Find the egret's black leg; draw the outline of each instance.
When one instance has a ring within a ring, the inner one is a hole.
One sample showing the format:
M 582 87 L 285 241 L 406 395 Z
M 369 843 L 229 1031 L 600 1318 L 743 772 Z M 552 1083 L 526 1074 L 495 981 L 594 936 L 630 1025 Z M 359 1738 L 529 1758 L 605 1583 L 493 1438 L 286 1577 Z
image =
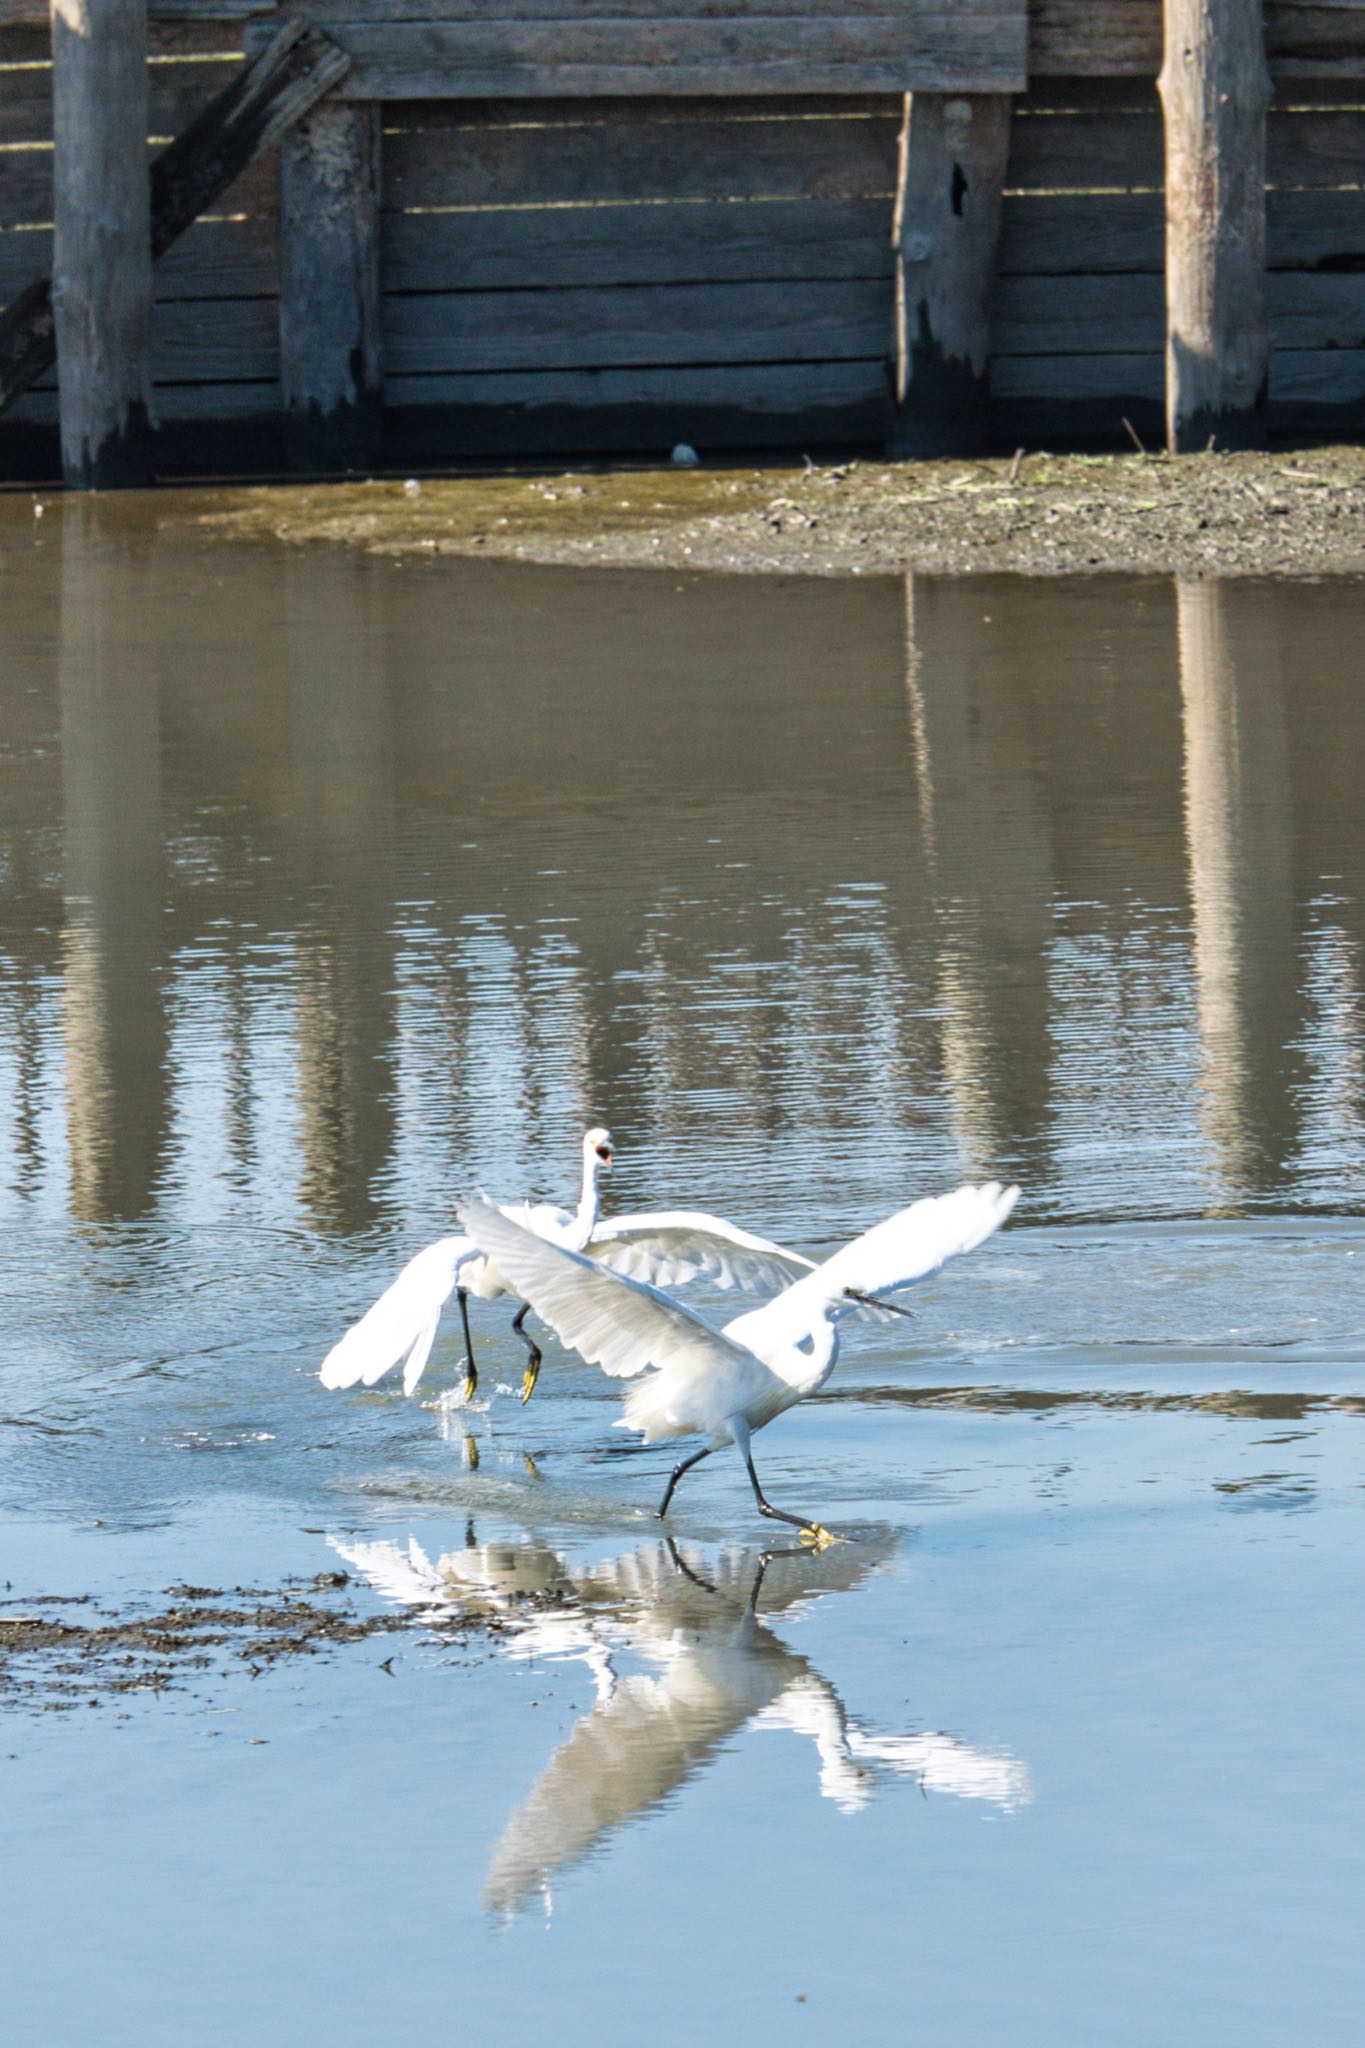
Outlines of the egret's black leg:
M 523 1405 L 529 1401 L 539 1374 L 543 1354 L 531 1334 L 524 1328 L 524 1320 L 529 1311 L 530 1304 L 524 1302 L 513 1320 L 512 1326 L 528 1349 L 528 1360 L 523 1379 L 522 1398 Z
M 766 1517 L 779 1519 L 800 1530 L 803 1536 L 820 1548 L 835 1540 L 817 1521 L 778 1509 L 767 1500 L 762 1490 L 749 1448 L 745 1444 L 743 1454 L 755 1497 L 760 1511 Z
M 474 1358 L 467 1306 L 467 1291 L 462 1288 L 456 1288 L 462 1324 L 465 1347 L 465 1378 L 462 1396 L 466 1402 L 472 1399 L 478 1383 L 478 1376 Z
M 667 1513 L 672 1496 L 683 1474 L 711 1454 L 713 1446 L 709 1446 L 680 1462 L 674 1469 L 671 1475 L 658 1511 L 658 1517 L 663 1518 Z

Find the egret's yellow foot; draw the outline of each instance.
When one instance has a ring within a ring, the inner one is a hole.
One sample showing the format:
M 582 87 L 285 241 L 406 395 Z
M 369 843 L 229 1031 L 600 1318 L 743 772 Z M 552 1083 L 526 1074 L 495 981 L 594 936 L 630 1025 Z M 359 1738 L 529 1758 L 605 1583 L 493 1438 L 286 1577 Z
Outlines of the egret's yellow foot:
M 818 1523 L 812 1523 L 802 1528 L 798 1535 L 802 1545 L 818 1553 L 822 1552 L 835 1544 L 851 1540 L 837 1535 Z
M 541 1362 L 538 1357 L 529 1362 L 524 1372 L 521 1398 L 523 1406 L 530 1399 L 539 1375 Z
M 471 1364 L 467 1369 L 461 1392 L 462 1401 L 467 1404 L 472 1400 L 477 1388 L 478 1382 L 477 1370 Z

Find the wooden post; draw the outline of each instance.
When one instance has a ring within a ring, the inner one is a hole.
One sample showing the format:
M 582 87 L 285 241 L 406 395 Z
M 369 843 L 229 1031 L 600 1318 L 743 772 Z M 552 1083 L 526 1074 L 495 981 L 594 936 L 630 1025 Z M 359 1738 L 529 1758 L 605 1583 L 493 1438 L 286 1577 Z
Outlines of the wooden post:
M 291 129 L 281 146 L 281 290 L 280 301 L 281 379 L 289 459 L 294 468 L 333 470 L 365 467 L 372 458 L 381 404 L 379 253 L 380 109 L 377 103 L 323 103 Z
M 1166 361 L 1167 440 L 1170 452 L 1264 444 L 1269 352 L 1265 308 L 1266 113 L 1270 91 L 1259 0 L 1164 0 L 1164 58 L 1159 83 L 1165 117 L 1167 336 Z
M 151 395 L 149 364 L 152 274 L 149 216 L 147 41 L 147 0 L 53 0 L 54 263 L 53 298 L 63 469 L 68 487 L 86 489 L 146 482 L 150 477 Z
M 905 97 L 893 231 L 896 290 L 894 406 L 889 452 L 903 458 L 968 453 L 987 445 L 991 313 L 1012 100 L 1005 94 L 958 96 L 916 92 Z

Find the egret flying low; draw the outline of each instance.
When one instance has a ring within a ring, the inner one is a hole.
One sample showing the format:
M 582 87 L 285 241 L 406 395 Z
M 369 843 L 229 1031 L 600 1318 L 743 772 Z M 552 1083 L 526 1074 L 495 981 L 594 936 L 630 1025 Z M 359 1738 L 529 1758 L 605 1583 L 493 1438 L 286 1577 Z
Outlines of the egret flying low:
M 474 1244 L 566 1345 L 614 1377 L 633 1378 L 618 1427 L 634 1429 L 649 1443 L 697 1433 L 712 1440 L 674 1467 L 658 1511 L 663 1518 L 683 1473 L 729 1441 L 742 1454 L 760 1513 L 796 1526 L 805 1540 L 822 1547 L 834 1538 L 816 1520 L 774 1507 L 763 1494 L 751 1452 L 751 1434 L 824 1385 L 838 1357 L 838 1320 L 862 1306 L 893 1307 L 878 1298 L 929 1276 L 950 1259 L 979 1245 L 1007 1220 L 1020 1190 L 992 1182 L 917 1201 L 868 1231 L 761 1306 L 718 1328 L 660 1289 L 607 1268 L 579 1250 L 534 1234 L 479 1194 L 466 1198 L 456 1212 Z
M 677 1211 L 629 1215 L 599 1222 L 598 1173 L 612 1168 L 614 1153 L 610 1131 L 596 1126 L 582 1140 L 582 1181 L 578 1207 L 572 1212 L 547 1204 L 508 1205 L 502 1212 L 523 1230 L 642 1280 L 671 1287 L 702 1276 L 719 1287 L 769 1292 L 814 1269 L 811 1260 L 705 1212 Z M 520 1292 L 470 1236 L 451 1236 L 433 1243 L 415 1256 L 367 1312 L 332 1348 L 319 1371 L 322 1383 L 331 1389 L 374 1384 L 401 1362 L 405 1394 L 412 1395 L 424 1371 L 444 1307 L 453 1291 L 457 1296 L 465 1345 L 463 1397 L 472 1397 L 478 1381 L 468 1317 L 468 1295 L 486 1299 Z M 528 1349 L 521 1399 L 530 1399 L 543 1355 L 524 1322 L 530 1305 L 524 1299 L 511 1324 Z

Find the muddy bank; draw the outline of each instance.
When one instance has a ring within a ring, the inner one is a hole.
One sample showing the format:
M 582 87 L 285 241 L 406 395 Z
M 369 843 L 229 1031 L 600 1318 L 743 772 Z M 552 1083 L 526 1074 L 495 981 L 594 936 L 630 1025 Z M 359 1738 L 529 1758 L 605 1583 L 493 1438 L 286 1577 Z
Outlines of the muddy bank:
M 204 534 L 348 544 L 391 556 L 487 555 L 538 562 L 820 574 L 904 572 L 1068 574 L 1101 572 L 1313 576 L 1365 571 L 1365 449 L 1329 448 L 1300 454 L 1094 457 L 1021 454 L 1011 459 L 895 464 L 860 462 L 780 468 L 581 471 L 257 489 L 215 494 L 212 510 L 188 507 Z

